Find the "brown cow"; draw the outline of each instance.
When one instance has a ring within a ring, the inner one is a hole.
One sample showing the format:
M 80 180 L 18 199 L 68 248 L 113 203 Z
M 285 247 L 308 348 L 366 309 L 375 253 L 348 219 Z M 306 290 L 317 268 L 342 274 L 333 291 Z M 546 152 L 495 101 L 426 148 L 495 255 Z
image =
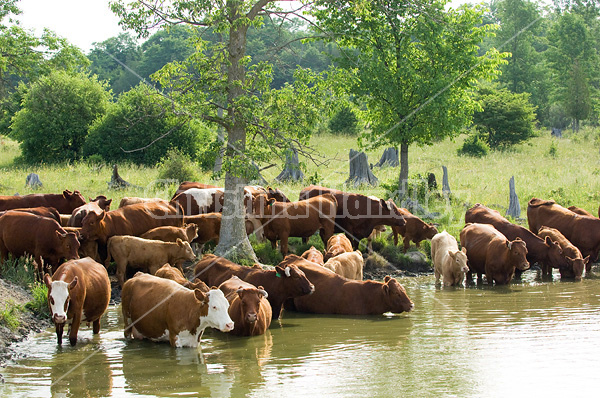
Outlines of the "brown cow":
M 377 225 L 402 226 L 406 224 L 403 216 L 395 204 L 390 200 L 386 201 L 378 198 L 357 194 L 347 193 L 334 189 L 311 185 L 301 191 L 299 198 L 303 200 L 328 193 L 334 194 L 338 204 L 335 220 L 335 228 L 334 232 L 344 232 L 351 241 L 354 249 L 358 248 L 360 240 L 369 236 Z
M 78 330 L 82 321 L 93 324 L 93 334 L 98 334 L 100 329 L 100 319 L 107 309 L 111 295 L 111 289 L 109 277 L 105 268 L 91 258 L 87 257 L 82 259 L 71 260 L 61 265 L 52 276 L 45 274 L 44 280 L 48 290 L 47 296 L 51 317 L 56 329 L 58 344 L 62 344 L 63 329 L 66 322 L 70 320 L 69 340 L 71 346 L 76 346 Z
M 268 199 L 266 195 L 260 194 L 253 202 L 253 213 L 263 225 L 263 231 L 266 238 L 271 241 L 273 248 L 275 248 L 277 239 L 281 241 L 280 250 L 283 255 L 288 254 L 288 237 L 294 237 L 308 238 L 318 230 L 324 245 L 333 234 L 336 209 L 336 201 L 334 196 L 328 194 L 296 202 L 277 202 L 273 199 Z
M 548 238 L 556 242 L 561 246 L 563 254 L 567 261 L 567 266 L 558 268 L 562 278 L 572 278 L 576 280 L 581 280 L 584 268 L 589 261 L 590 256 L 583 258 L 579 249 L 566 239 L 562 233 L 556 229 L 543 226 L 538 231 L 539 236 Z M 550 275 L 552 271 L 550 268 L 543 268 L 542 270 L 544 274 Z
M 166 226 L 154 228 L 146 232 L 139 237 L 152 240 L 158 240 L 166 242 L 175 242 L 179 239 L 192 243 L 191 242 L 198 237 L 198 225 L 193 223 L 189 224 L 186 224 L 182 227 Z
M 314 286 L 296 266 L 282 267 L 277 266 L 274 270 L 263 270 L 260 266 L 256 265 L 252 267 L 241 266 L 221 257 L 210 254 L 203 257 L 196 265 L 194 271 L 194 275 L 202 280 L 209 286 L 217 286 L 234 275 L 247 282 L 257 286 L 263 286 L 268 293 L 268 299 L 272 309 L 273 319 L 278 319 L 280 315 L 283 303 L 286 299 L 300 296 L 310 294 L 314 291 Z
M 376 315 L 388 312 L 397 313 L 413 311 L 414 306 L 404 288 L 396 279 L 386 276 L 383 283 L 370 280 L 364 281 L 350 280 L 334 273 L 320 266 L 294 255 L 288 255 L 278 266 L 285 267 L 296 266 L 303 271 L 309 279 L 315 283 L 315 292 L 309 296 L 296 297 L 293 301 L 293 306 L 297 311 L 326 314 L 363 315 Z
M 264 334 L 271 324 L 272 314 L 271 306 L 268 301 L 268 294 L 261 285 L 257 287 L 247 282 L 243 281 L 236 276 L 232 277 L 218 286 L 222 290 L 230 304 L 228 312 L 236 327 L 230 333 L 239 336 L 254 336 Z
M 525 228 L 512 223 L 502 216 L 496 211 L 478 203 L 466 211 L 465 218 L 465 223 L 479 223 L 492 225 L 509 240 L 514 240 L 518 237 L 526 243 L 527 251 L 527 258 L 530 264 L 539 263 L 544 267 L 562 268 L 567 265 L 560 246 L 549 238 L 543 239 Z M 517 276 L 520 271 L 516 270 Z
M 578 248 L 583 256 L 590 256 L 590 260 L 586 266 L 586 272 L 590 272 L 592 263 L 597 259 L 600 248 L 600 219 L 583 216 L 576 214 L 552 201 L 544 200 L 536 198 L 532 198 L 528 204 L 527 213 L 529 228 L 532 232 L 536 232 L 543 226 L 547 226 L 558 230 L 574 245 Z
M 362 254 L 358 249 L 357 251 L 345 252 L 328 259 L 323 266 L 337 274 L 348 279 L 357 280 L 363 280 L 363 274 L 364 260 Z
M 89 202 L 73 210 L 66 226 L 75 227 L 81 227 L 82 225 L 83 218 L 91 211 L 99 213 L 103 210 L 108 211 L 110 210 L 110 206 L 112 199 L 108 200 L 105 195 L 100 195 L 93 199 L 92 201 L 91 197 Z
M 582 208 L 575 206 L 569 206 L 567 209 L 577 214 L 584 216 L 593 217 L 591 218 L 596 218 L 593 214 Z
M 21 196 L 0 196 L 0 211 L 18 208 L 27 208 L 43 206 L 44 207 L 52 207 L 62 214 L 70 214 L 76 208 L 86 203 L 84 198 L 78 190 L 73 192 L 66 190 L 61 194 L 33 194 Z
M 183 286 L 192 290 L 198 289 L 205 293 L 209 291 L 208 286 L 204 282 L 197 278 L 192 282 L 188 281 L 184 276 L 182 272 L 177 268 L 172 266 L 168 263 L 165 263 L 162 267 L 157 270 L 154 275 L 158 277 L 172 280 Z
M 311 248 L 305 251 L 301 256 L 301 257 L 306 259 L 317 264 L 323 265 L 324 263 L 324 257 L 322 253 L 317 249 L 313 246 L 311 246 Z
M 84 239 L 97 240 L 104 245 L 110 237 L 117 235 L 124 235 L 139 236 L 153 228 L 161 226 L 174 226 L 181 227 L 183 224 L 183 218 L 179 210 L 167 204 L 161 203 L 140 203 L 123 207 L 109 212 L 103 211 L 99 213 L 91 212 L 87 214 L 82 223 L 82 229 L 81 234 Z
M 89 257 L 98 262 L 102 262 L 98 252 L 98 244 L 96 240 L 86 240 L 81 237 L 81 227 L 62 227 L 67 232 L 71 232 L 75 233 L 80 245 L 78 250 L 79 258 Z
M 188 224 L 193 224 L 198 226 L 197 236 L 191 243 L 199 245 L 203 245 L 208 242 L 213 241 L 218 245 L 220 232 L 222 214 L 217 212 L 213 212 L 211 213 L 188 216 L 184 216 L 184 222 Z
M 416 246 L 418 249 L 420 246 L 420 242 L 426 239 L 431 240 L 438 232 L 437 228 L 432 224 L 425 223 L 422 219 L 414 215 L 404 208 L 400 208 L 399 210 L 404 217 L 406 224 L 403 226 L 392 226 L 392 230 L 394 238 L 394 245 L 398 246 L 398 235 L 403 235 L 403 251 L 407 252 L 410 247 L 411 240 Z
M 217 188 L 222 189 L 224 188 L 213 185 L 199 183 L 197 182 L 185 181 L 180 184 L 175 193 L 171 199 L 171 200 L 181 193 L 191 188 L 203 189 L 212 188 Z
M 131 205 L 135 204 L 146 203 L 158 203 L 167 204 L 170 202 L 166 200 L 161 198 L 153 198 L 131 197 L 123 197 L 121 200 L 118 208 L 120 208 Z
M 228 314 L 229 304 L 222 291 L 217 289 L 212 289 L 208 292 L 204 293 L 198 289 L 192 290 L 185 288 L 174 281 L 138 272 L 134 277 L 130 279 L 123 285 L 122 294 L 122 311 L 124 322 L 124 332 L 125 338 L 149 339 L 153 341 L 169 341 L 172 347 L 197 347 L 205 327 L 217 328 L 224 332 L 232 331 L 234 324 Z
M 326 247 L 326 251 L 324 255 L 323 260 L 326 262 L 331 258 L 340 254 L 354 251 L 353 250 L 352 245 L 349 239 L 343 234 L 337 234 L 332 236 L 327 240 Z
M 107 249 L 108 255 L 105 264 L 108 268 L 112 257 L 115 261 L 117 265 L 116 275 L 120 285 L 123 286 L 125 279 L 127 267 L 145 269 L 152 275 L 163 265 L 168 262 L 176 265 L 181 269 L 180 264 L 187 260 L 190 261 L 196 258 L 191 248 L 189 243 L 178 239 L 175 243 L 144 239 L 132 236 L 113 236 L 108 241 Z
M 14 211 L 8 211 L 0 217 L 0 260 L 5 261 L 9 253 L 17 257 L 29 254 L 33 255 L 41 278 L 44 272 L 42 260 L 55 271 L 62 259 L 79 259 L 78 253 L 79 243 L 75 234 L 64 230 L 56 220 L 24 212 Z
M 472 273 L 477 273 L 479 282 L 483 281 L 481 276 L 485 273 L 488 284 L 496 283 L 498 285 L 510 283 L 516 269 L 525 270 L 529 268 L 529 264 L 526 259 L 527 253 L 526 243 L 519 238 L 510 241 L 501 233 L 489 224 L 472 223 L 465 226 L 460 234 L 460 238 L 461 246 L 466 249 L 469 266 L 469 270 L 467 273 L 467 282 L 472 282 Z
M 55 208 L 51 207 L 38 206 L 40 207 L 26 208 L 22 208 L 10 209 L 13 211 L 17 211 L 29 213 L 53 219 L 61 223 L 61 216 Z M 4 214 L 9 210 L 0 211 L 0 216 Z

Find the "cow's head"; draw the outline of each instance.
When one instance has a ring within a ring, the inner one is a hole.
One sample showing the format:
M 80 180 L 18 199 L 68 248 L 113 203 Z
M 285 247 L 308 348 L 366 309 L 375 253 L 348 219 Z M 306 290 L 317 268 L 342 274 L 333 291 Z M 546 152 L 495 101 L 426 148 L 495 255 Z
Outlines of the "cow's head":
M 403 286 L 395 279 L 387 275 L 384 279 L 382 287 L 384 294 L 384 299 L 391 312 L 395 313 L 408 312 L 414 310 L 414 305 L 408 296 Z
M 103 222 L 107 211 L 101 210 L 103 211 L 89 211 L 86 215 L 82 221 L 81 234 L 84 239 L 89 240 L 94 240 L 98 239 L 101 235 L 103 230 Z
M 276 276 L 282 278 L 286 297 L 297 297 L 313 293 L 314 291 L 314 286 L 308 279 L 302 270 L 300 270 L 296 265 L 291 264 L 283 266 L 275 266 Z
M 561 247 L 559 243 L 554 241 L 547 235 L 544 239 L 544 244 L 546 248 L 546 259 L 552 268 L 562 268 L 568 266 L 568 262 L 564 255 Z
M 50 275 L 46 273 L 44 277 L 44 281 L 48 289 L 47 298 L 48 304 L 50 311 L 51 319 L 55 323 L 58 345 L 62 344 L 62 339 L 63 329 L 67 319 L 67 314 L 71 298 L 71 291 L 78 285 L 78 278 L 74 277 L 72 281 L 67 283 L 67 282 L 61 280 L 53 281 Z
M 72 210 L 85 204 L 86 204 L 86 202 L 82 194 L 77 190 L 73 192 L 69 190 L 64 190 L 63 193 L 63 197 L 69 204 Z
M 243 316 L 243 318 L 246 323 L 253 324 L 257 321 L 260 311 L 260 305 L 262 297 L 266 298 L 269 296 L 262 286 L 260 286 L 257 288 L 244 288 L 240 286 L 240 287 L 237 291 L 240 301 L 240 305 Z
M 438 231 L 437 227 L 433 224 L 429 223 L 430 224 L 424 223 L 423 227 L 424 231 L 424 237 L 427 239 L 431 240 L 438 232 Z
M 234 329 L 234 323 L 228 313 L 229 303 L 221 290 L 212 287 L 208 292 L 204 293 L 199 289 L 195 289 L 194 293 L 197 303 L 200 308 L 201 320 L 201 324 L 205 324 L 206 326 L 218 329 L 224 332 L 228 332 Z
M 269 199 L 266 194 L 260 194 L 252 201 L 252 214 L 255 216 L 260 218 L 265 216 L 271 214 L 271 206 L 275 203 L 275 199 Z
M 313 245 L 311 248 L 305 251 L 301 256 L 303 258 L 309 261 L 319 264 L 323 264 L 324 262 L 324 257 L 320 250 L 316 249 Z
M 517 269 L 521 270 L 525 270 L 529 269 L 529 264 L 526 258 L 528 251 L 526 247 L 526 243 L 518 237 L 513 241 L 506 241 L 506 245 L 509 251 L 510 255 L 511 263 L 515 264 Z
M 177 238 L 176 243 L 179 249 L 177 258 L 190 261 L 196 259 L 196 257 L 188 241 L 183 241 L 179 238 Z
M 94 199 L 89 198 L 90 203 L 91 202 L 95 202 L 102 209 L 106 211 L 110 211 L 110 206 L 112 202 L 112 199 L 107 199 L 107 197 L 103 195 L 99 195 Z
M 589 262 L 590 256 L 588 256 L 582 259 L 580 258 L 573 258 L 565 256 L 567 262 L 567 266 L 559 269 L 562 278 L 572 278 L 576 280 L 576 281 L 580 281 L 582 277 L 586 264 Z
M 464 247 L 459 251 L 448 250 L 448 253 L 452 261 L 453 268 L 459 272 L 465 273 L 469 271 L 469 266 L 468 268 L 467 261 L 466 248 Z
M 282 202 L 291 202 L 282 191 L 278 188 L 274 189 L 271 187 L 267 187 L 266 189 L 268 197 L 268 198 L 277 200 L 275 201 Z
M 72 232 L 64 233 L 59 230 L 56 230 L 56 236 L 59 243 L 55 249 L 61 256 L 68 260 L 73 259 L 78 259 L 79 257 L 78 250 L 80 246 L 80 243 L 78 239 L 78 233 Z
M 185 231 L 185 233 L 187 237 L 188 242 L 191 242 L 198 237 L 198 225 L 194 223 L 190 223 L 192 224 L 185 224 L 183 227 Z

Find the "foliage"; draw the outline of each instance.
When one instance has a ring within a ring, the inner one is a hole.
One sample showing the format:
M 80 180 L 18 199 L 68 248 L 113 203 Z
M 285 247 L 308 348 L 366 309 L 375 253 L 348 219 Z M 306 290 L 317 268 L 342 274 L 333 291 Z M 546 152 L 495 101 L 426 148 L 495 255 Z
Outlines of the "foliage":
M 329 122 L 329 129 L 332 133 L 337 134 L 356 135 L 358 132 L 358 119 L 355 113 L 352 108 L 348 105 L 343 105 L 333 116 Z
M 127 161 L 137 164 L 153 165 L 160 161 L 167 153 L 171 149 L 175 148 L 192 159 L 196 159 L 203 145 L 208 142 L 210 134 L 204 126 L 187 116 L 179 116 L 173 110 L 171 102 L 155 90 L 141 83 L 133 89 L 119 96 L 117 102 L 111 105 L 105 115 L 92 125 L 84 147 L 84 154 L 88 156 L 99 153 L 105 161 L 112 162 Z
M 21 142 L 22 155 L 25 161 L 30 163 L 47 162 L 53 163 L 80 158 L 89 127 L 92 122 L 106 111 L 110 97 L 104 86 L 94 77 L 90 77 L 82 74 L 72 75 L 62 71 L 56 71 L 47 76 L 41 78 L 33 84 L 23 99 L 23 107 L 15 116 L 11 125 L 12 135 Z
M 14 331 L 20 326 L 19 314 L 24 310 L 21 306 L 15 304 L 13 300 L 9 300 L 4 304 L 4 309 L 0 310 L 0 325 L 4 324 L 5 326 Z
M 556 158 L 558 155 L 558 147 L 555 140 L 554 139 L 551 143 L 551 144 L 548 151 L 548 155 L 553 158 Z
M 31 287 L 31 292 L 33 297 L 32 301 L 25 304 L 25 308 L 29 310 L 38 317 L 46 317 L 50 315 L 48 307 L 47 297 L 48 289 L 45 283 L 35 282 Z
M 579 60 L 574 60 L 566 95 L 566 108 L 569 115 L 575 122 L 575 129 L 579 130 L 579 121 L 587 119 L 590 114 L 591 108 L 591 103 L 587 80 L 585 75 L 581 67 Z
M 549 126 L 561 129 L 565 129 L 569 125 L 570 119 L 567 114 L 566 110 L 565 110 L 563 105 L 559 103 L 555 103 L 550 106 L 549 111 L 548 122 Z
M 162 180 L 173 180 L 178 183 L 185 181 L 196 181 L 199 179 L 196 165 L 189 156 L 178 149 L 169 149 L 164 157 L 160 161 L 157 166 L 159 170 L 158 178 Z
M 535 114 L 535 108 L 529 102 L 529 93 L 515 94 L 505 89 L 499 89 L 492 87 L 481 87 L 478 93 L 478 98 L 481 103 L 483 110 L 476 112 L 473 117 L 473 122 L 480 134 L 485 137 L 491 149 L 504 149 L 529 139 L 534 136 Z
M 256 256 L 258 260 L 261 264 L 274 265 L 278 264 L 283 260 L 283 256 L 278 248 L 272 248 L 270 241 L 265 241 L 267 242 L 253 244 L 253 246 Z
M 477 157 L 483 157 L 487 155 L 489 150 L 489 146 L 485 140 L 481 138 L 479 134 L 472 134 L 467 137 L 462 146 L 457 150 L 458 155 Z
M 24 288 L 26 288 L 35 282 L 36 276 L 36 266 L 31 257 L 19 257 L 15 258 L 9 255 L 9 258 L 0 264 L 0 274 L 3 278 Z

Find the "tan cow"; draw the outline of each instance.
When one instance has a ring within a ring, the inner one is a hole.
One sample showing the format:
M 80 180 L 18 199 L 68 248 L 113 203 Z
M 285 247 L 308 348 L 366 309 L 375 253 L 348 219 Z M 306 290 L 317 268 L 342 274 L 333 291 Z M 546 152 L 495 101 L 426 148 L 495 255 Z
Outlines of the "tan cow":
M 305 251 L 301 256 L 301 257 L 313 262 L 317 264 L 323 265 L 324 264 L 324 260 L 323 253 L 317 249 L 313 246 L 311 246 L 311 248 Z
M 353 248 L 350 240 L 342 233 L 331 236 L 327 241 L 326 247 L 326 251 L 324 255 L 324 261 L 327 262 L 331 258 L 335 256 L 339 255 L 343 253 L 353 252 Z
M 161 198 L 151 198 L 131 197 L 123 197 L 119 205 L 119 208 L 135 204 L 144 203 L 160 203 L 164 205 L 169 203 L 170 202 L 166 200 Z
M 337 274 L 346 278 L 356 280 L 363 280 L 363 272 L 364 260 L 362 254 L 359 250 L 348 252 L 342 253 L 327 260 L 323 266 Z
M 198 235 L 198 225 L 191 223 L 193 224 L 186 224 L 182 227 L 168 226 L 157 227 L 150 230 L 140 236 L 141 238 L 153 240 L 158 240 L 166 242 L 175 242 L 180 239 L 191 243 Z
M 440 277 L 443 277 L 443 282 L 444 286 L 450 286 L 459 285 L 464 282 L 466 272 L 468 272 L 466 248 L 458 249 L 458 244 L 456 238 L 445 231 L 435 235 L 431 241 L 431 254 L 434 265 L 434 271 L 436 280 L 436 284 L 440 283 Z
M 186 279 L 181 271 L 177 268 L 172 266 L 168 263 L 165 263 L 162 267 L 157 270 L 154 275 L 158 277 L 172 280 L 183 286 L 192 290 L 198 289 L 205 293 L 209 291 L 208 286 L 198 278 L 196 278 L 193 283 Z
M 146 269 L 149 273 L 154 274 L 160 267 L 166 263 L 176 264 L 179 268 L 181 262 L 194 260 L 196 258 L 188 242 L 185 242 L 179 239 L 175 243 L 169 242 L 163 242 L 130 236 L 113 236 L 108 240 L 107 251 L 107 259 L 105 263 L 107 267 L 113 257 L 117 265 L 116 275 L 120 285 L 123 286 L 125 280 L 127 267 L 142 269 Z

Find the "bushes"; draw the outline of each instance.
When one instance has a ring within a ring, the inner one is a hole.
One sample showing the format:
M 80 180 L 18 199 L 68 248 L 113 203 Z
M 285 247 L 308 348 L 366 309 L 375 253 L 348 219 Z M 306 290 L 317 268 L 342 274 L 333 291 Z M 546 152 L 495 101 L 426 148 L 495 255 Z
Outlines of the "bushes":
M 488 155 L 489 145 L 477 134 L 473 134 L 468 137 L 464 142 L 462 146 L 457 150 L 458 155 L 464 156 L 481 157 Z
M 333 134 L 337 134 L 356 135 L 358 132 L 358 120 L 353 110 L 347 105 L 345 105 L 330 119 L 329 124 L 329 129 Z
M 157 178 L 164 180 L 174 180 L 179 183 L 185 181 L 198 181 L 198 174 L 194 163 L 188 155 L 177 149 L 169 149 L 167 153 L 160 161 L 158 165 L 159 173 Z

